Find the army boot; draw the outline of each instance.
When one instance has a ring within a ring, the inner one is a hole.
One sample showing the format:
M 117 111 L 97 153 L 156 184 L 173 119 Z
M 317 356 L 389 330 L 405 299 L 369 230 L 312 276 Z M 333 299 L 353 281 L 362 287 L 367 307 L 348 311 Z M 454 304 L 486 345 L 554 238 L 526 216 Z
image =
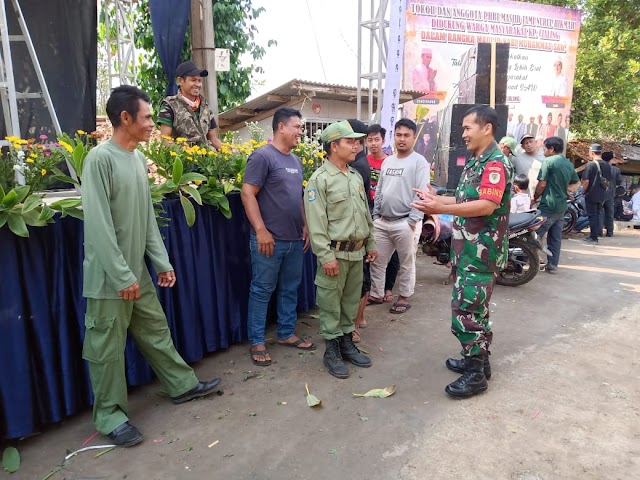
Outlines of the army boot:
M 340 343 L 339 339 L 332 339 L 330 340 L 325 340 L 326 346 L 323 362 L 329 373 L 334 376 L 341 379 L 349 378 L 349 371 L 344 362 L 340 352 Z
M 340 339 L 340 351 L 343 358 L 350 361 L 355 365 L 361 367 L 370 367 L 372 364 L 370 358 L 361 353 L 354 343 L 352 337 L 352 333 L 348 333 L 343 335 Z
M 481 392 L 487 390 L 488 386 L 487 380 L 484 373 L 484 355 L 465 357 L 464 362 L 465 366 L 463 375 L 452 383 L 448 385 L 445 389 L 447 393 L 455 397 L 469 397 Z
M 464 373 L 465 369 L 465 362 L 464 358 L 460 359 L 449 358 L 446 362 L 446 367 L 450 370 L 460 374 Z M 487 380 L 490 380 L 491 376 L 491 366 L 489 360 L 489 354 L 484 355 L 484 373 Z

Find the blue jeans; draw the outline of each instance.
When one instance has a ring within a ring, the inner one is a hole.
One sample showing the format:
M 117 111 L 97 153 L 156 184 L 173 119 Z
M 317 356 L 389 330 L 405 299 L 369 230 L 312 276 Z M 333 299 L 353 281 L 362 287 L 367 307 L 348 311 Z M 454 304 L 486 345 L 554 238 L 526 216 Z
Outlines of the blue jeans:
M 248 335 L 252 346 L 264 344 L 267 311 L 272 294 L 277 286 L 277 335 L 279 340 L 286 340 L 294 334 L 297 317 L 298 288 L 302 278 L 303 262 L 303 241 L 285 241 L 275 240 L 273 256 L 267 257 L 259 252 L 255 233 L 250 236 L 250 247 L 252 266 L 252 278 L 250 289 L 248 312 Z
M 536 231 L 537 235 L 541 237 L 546 233 L 547 235 L 547 248 L 552 252 L 553 256 L 551 257 L 547 257 L 547 263 L 554 267 L 558 267 L 560 254 L 562 237 L 562 233 L 564 225 L 564 212 L 547 215 L 543 214 L 546 219 L 545 223 Z

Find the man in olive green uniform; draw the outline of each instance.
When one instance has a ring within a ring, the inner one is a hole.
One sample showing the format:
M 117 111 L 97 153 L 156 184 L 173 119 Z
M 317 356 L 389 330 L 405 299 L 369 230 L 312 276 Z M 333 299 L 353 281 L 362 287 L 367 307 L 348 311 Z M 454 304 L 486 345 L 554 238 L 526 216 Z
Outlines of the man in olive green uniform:
M 343 359 L 351 361 L 356 366 L 371 367 L 371 360 L 360 352 L 353 342 L 352 335 L 355 328 L 354 321 L 358 309 L 363 279 L 363 257 L 369 262 L 373 262 L 377 255 L 373 234 L 373 227 L 362 178 L 358 172 L 347 164 L 355 159 L 357 144 L 356 139 L 365 135 L 354 132 L 348 120 L 329 125 L 320 135 L 328 160 L 310 177 L 305 194 L 305 210 L 312 248 L 318 259 L 318 267 L 315 283 L 317 287 L 317 303 L 320 308 L 320 326 L 326 345 L 324 364 L 330 374 L 338 378 L 346 378 L 350 375 Z
M 446 367 L 464 375 L 446 387 L 446 393 L 456 397 L 467 397 L 488 389 L 487 378 L 491 376 L 489 361 L 489 348 L 493 336 L 489 323 L 490 301 L 497 273 L 505 268 L 507 262 L 509 198 L 514 168 L 495 143 L 494 134 L 498 122 L 496 110 L 484 104 L 470 109 L 463 119 L 463 139 L 473 155 L 467 162 L 461 176 L 455 197 L 437 197 L 430 191 L 418 192 L 423 199 L 413 203 L 415 207 L 429 214 L 455 214 L 452 238 L 452 264 L 457 270 L 452 297 L 452 332 L 461 343 L 463 360 L 447 359 Z
M 148 361 L 174 403 L 178 404 L 212 393 L 220 380 L 200 382 L 193 371 L 175 350 L 166 319 L 145 263 L 145 256 L 150 260 L 158 275 L 158 286 L 172 288 L 176 279 L 158 228 L 150 195 L 145 157 L 136 148 L 139 142 L 148 141 L 154 126 L 148 95 L 133 86 L 122 86 L 113 90 L 105 108 L 114 128 L 113 138 L 92 149 L 86 158 L 82 175 L 82 197 L 84 213 L 84 260 L 83 294 L 87 299 L 83 358 L 87 360 L 94 396 L 93 419 L 97 429 L 116 445 L 131 446 L 143 440 L 140 432 L 128 422 L 127 391 L 124 350 L 128 332 L 132 335 L 140 351 Z
M 176 72 L 179 91 L 177 95 L 166 97 L 161 104 L 158 118 L 161 134 L 173 138 L 184 138 L 191 144 L 206 146 L 210 145 L 217 149 L 221 148 L 221 142 L 217 136 L 217 126 L 214 113 L 209 106 L 208 102 L 200 93 L 202 85 L 202 78 L 208 76 L 208 70 L 199 69 L 193 62 L 188 61 L 179 65 Z

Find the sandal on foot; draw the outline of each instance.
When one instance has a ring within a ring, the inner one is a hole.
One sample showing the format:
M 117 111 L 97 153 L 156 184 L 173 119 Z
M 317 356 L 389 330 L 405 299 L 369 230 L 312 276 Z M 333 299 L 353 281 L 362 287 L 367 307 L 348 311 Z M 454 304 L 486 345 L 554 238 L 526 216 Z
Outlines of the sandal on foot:
M 380 305 L 384 303 L 384 300 L 382 299 L 378 299 L 373 297 L 369 297 L 369 298 L 367 301 L 367 306 L 370 305 Z
M 389 294 L 384 296 L 383 301 L 385 303 L 392 303 L 394 300 L 394 296 L 393 294 Z
M 361 339 L 360 335 L 357 330 L 354 330 L 352 333 L 352 339 L 353 343 L 358 343 L 362 340 Z
M 309 341 L 298 338 L 296 341 L 292 342 L 282 341 L 278 341 L 278 344 L 284 346 L 296 348 L 303 350 L 311 351 L 316 349 L 316 345 Z M 308 347 L 304 347 L 300 345 L 307 343 L 310 344 Z
M 395 314 L 403 314 L 407 312 L 411 307 L 411 305 L 407 303 L 395 303 L 391 309 L 390 308 L 390 313 Z
M 254 365 L 259 366 L 269 366 L 273 363 L 271 359 L 266 359 L 266 356 L 270 354 L 267 349 L 261 350 L 253 350 L 250 348 L 251 359 Z M 266 360 L 258 360 L 254 357 L 262 357 Z

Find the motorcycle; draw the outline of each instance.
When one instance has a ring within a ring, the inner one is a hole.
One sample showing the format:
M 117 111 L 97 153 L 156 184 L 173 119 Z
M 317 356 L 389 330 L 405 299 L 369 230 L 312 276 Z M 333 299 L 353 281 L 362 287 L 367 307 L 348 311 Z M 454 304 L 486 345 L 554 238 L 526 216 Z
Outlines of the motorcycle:
M 543 249 L 535 232 L 545 221 L 538 211 L 510 214 L 509 221 L 508 258 L 507 265 L 497 276 L 497 283 L 506 286 L 518 286 L 526 284 L 536 276 L 540 268 L 540 263 L 538 251 Z M 420 239 L 423 253 L 435 257 L 438 263 L 446 265 L 450 262 L 451 240 L 453 228 L 453 215 L 426 215 L 423 224 L 422 234 Z
M 564 215 L 563 235 L 566 235 L 575 229 L 579 221 L 582 217 L 587 217 L 585 198 L 581 186 L 575 193 L 571 194 L 567 201 L 568 205 Z

